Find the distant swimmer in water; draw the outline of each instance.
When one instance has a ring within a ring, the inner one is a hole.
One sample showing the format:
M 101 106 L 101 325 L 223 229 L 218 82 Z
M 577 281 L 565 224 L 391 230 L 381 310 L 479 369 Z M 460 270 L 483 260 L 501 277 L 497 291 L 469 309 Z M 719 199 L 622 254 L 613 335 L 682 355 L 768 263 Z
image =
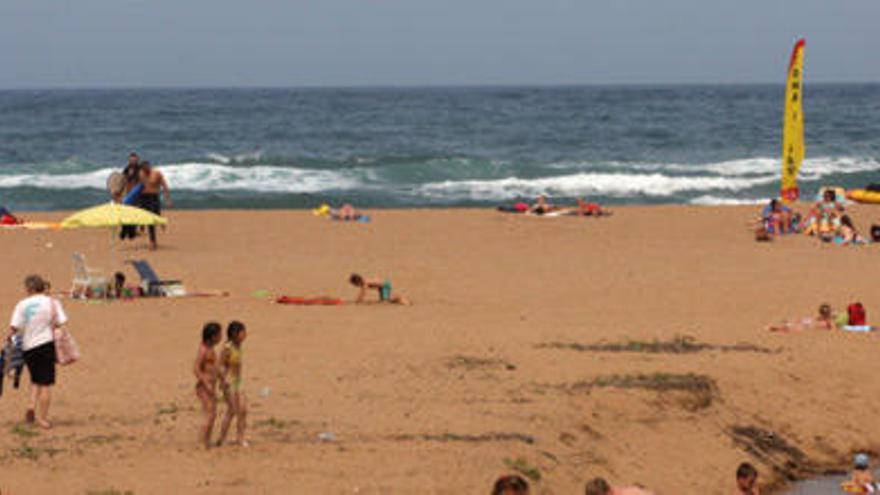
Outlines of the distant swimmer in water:
M 394 304 L 409 305 L 410 301 L 401 295 L 393 295 L 391 281 L 386 279 L 366 279 L 359 274 L 354 273 L 349 276 L 349 282 L 354 286 L 358 288 L 359 292 L 355 302 L 359 304 L 365 302 L 368 289 L 377 291 L 378 298 L 378 302 L 382 303 L 385 302 Z

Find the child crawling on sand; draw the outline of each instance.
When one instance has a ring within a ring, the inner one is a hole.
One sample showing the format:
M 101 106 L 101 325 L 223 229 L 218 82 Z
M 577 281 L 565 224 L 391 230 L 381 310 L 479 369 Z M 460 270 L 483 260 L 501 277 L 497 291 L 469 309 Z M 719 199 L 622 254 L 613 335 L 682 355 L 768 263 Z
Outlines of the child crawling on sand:
M 204 325 L 202 332 L 202 339 L 194 365 L 194 373 L 197 379 L 195 390 L 196 394 L 202 405 L 205 418 L 199 436 L 199 440 L 207 448 L 211 447 L 211 439 L 216 413 L 216 386 L 219 379 L 225 387 L 224 377 L 219 373 L 217 354 L 214 349 L 221 339 L 221 327 L 219 323 L 209 322 Z
M 247 335 L 246 325 L 238 321 L 232 321 L 227 328 L 227 339 L 220 356 L 220 364 L 221 376 L 225 378 L 222 387 L 223 397 L 227 405 L 227 410 L 221 426 L 220 436 L 216 444 L 219 448 L 224 442 L 232 420 L 236 418 L 236 444 L 243 447 L 250 446 L 245 437 L 247 406 L 246 397 L 243 388 L 242 363 L 243 352 L 242 345 Z
M 767 327 L 767 331 L 784 332 L 800 331 L 813 329 L 822 330 L 833 330 L 837 329 L 837 325 L 834 319 L 830 305 L 826 303 L 819 306 L 818 314 L 815 318 L 811 317 L 805 317 L 800 320 L 787 321 L 779 325 L 771 325 Z
M 409 305 L 411 302 L 401 295 L 392 295 L 392 286 L 390 280 L 384 280 L 376 278 L 372 279 L 365 279 L 359 274 L 354 273 L 350 275 L 349 282 L 359 289 L 359 293 L 354 302 L 358 304 L 365 302 L 366 296 L 368 290 L 377 290 L 378 302 L 385 302 L 394 304 Z

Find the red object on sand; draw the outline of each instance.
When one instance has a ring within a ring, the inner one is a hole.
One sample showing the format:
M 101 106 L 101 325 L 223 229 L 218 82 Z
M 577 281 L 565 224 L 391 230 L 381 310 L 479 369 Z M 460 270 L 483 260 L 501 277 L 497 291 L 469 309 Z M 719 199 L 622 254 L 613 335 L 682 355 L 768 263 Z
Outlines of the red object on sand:
M 847 309 L 848 315 L 848 324 L 852 326 L 862 326 L 866 325 L 866 312 L 863 305 L 860 302 L 856 302 L 849 305 Z
M 325 305 L 329 306 L 336 305 L 341 305 L 345 303 L 342 299 L 329 297 L 325 296 L 319 297 L 282 296 L 281 296 L 276 299 L 275 302 L 281 304 L 304 305 Z
M 0 218 L 0 225 L 17 225 L 22 223 L 19 219 L 11 215 L 6 214 L 1 217 Z

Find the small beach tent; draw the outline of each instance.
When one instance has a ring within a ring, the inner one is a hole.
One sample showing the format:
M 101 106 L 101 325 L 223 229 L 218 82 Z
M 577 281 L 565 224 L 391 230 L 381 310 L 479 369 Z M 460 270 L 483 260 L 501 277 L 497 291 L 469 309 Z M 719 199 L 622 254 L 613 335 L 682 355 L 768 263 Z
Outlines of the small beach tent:
M 104 227 L 114 227 L 124 225 L 141 225 L 145 226 L 166 225 L 167 219 L 140 208 L 112 203 L 108 203 L 79 211 L 68 217 L 61 222 L 61 228 Z

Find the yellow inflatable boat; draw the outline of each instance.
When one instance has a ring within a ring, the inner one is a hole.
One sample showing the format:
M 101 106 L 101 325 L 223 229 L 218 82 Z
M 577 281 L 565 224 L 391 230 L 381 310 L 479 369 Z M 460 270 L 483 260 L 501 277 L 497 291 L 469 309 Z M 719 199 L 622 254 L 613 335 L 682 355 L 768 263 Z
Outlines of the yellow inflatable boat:
M 873 191 L 866 189 L 854 189 L 847 191 L 846 197 L 851 200 L 859 203 L 872 204 L 880 204 L 880 191 Z

